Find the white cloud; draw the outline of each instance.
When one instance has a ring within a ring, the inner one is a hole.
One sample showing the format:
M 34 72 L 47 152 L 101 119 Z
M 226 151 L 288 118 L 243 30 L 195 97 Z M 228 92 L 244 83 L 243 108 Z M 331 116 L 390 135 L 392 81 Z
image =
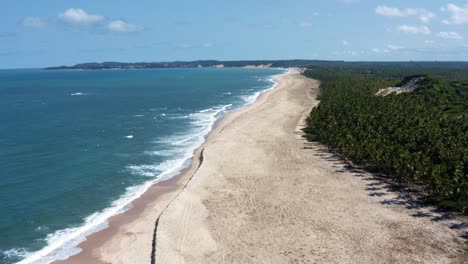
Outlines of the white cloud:
M 88 13 L 84 10 L 79 8 L 70 8 L 59 14 L 57 19 L 46 19 L 38 17 L 29 17 L 25 18 L 22 22 L 23 26 L 30 27 L 41 28 L 47 26 L 56 24 L 60 22 L 66 23 L 72 26 L 87 25 L 97 25 L 95 24 L 106 26 L 108 30 L 115 32 L 127 33 L 143 31 L 144 27 L 143 26 L 127 23 L 121 20 L 110 20 L 101 15 Z
M 390 7 L 386 6 L 377 6 L 376 10 L 375 10 L 377 14 L 385 16 L 403 17 L 408 15 L 407 13 L 397 8 Z
M 386 48 L 373 48 L 370 50 L 374 53 L 389 53 L 404 49 L 404 47 L 402 46 L 389 44 L 384 47 Z
M 428 23 L 433 19 L 435 18 L 435 14 L 424 9 L 420 8 L 407 8 L 401 9 L 393 7 L 391 7 L 383 5 L 379 5 L 375 10 L 376 13 L 383 16 L 396 17 L 403 17 L 416 16 L 424 23 Z
M 38 17 L 27 17 L 22 21 L 22 25 L 26 27 L 42 28 L 43 27 L 47 26 L 47 22 L 43 19 Z
M 389 53 L 392 51 L 386 48 L 382 49 L 378 48 L 373 48 L 370 50 L 374 53 Z
M 304 28 L 308 27 L 312 27 L 312 23 L 305 21 L 306 22 L 302 22 L 298 24 L 299 27 Z
M 121 20 L 113 20 L 115 21 L 111 21 L 108 25 L 108 28 L 112 31 L 116 32 L 127 33 L 143 31 L 144 29 L 144 27 L 139 25 L 130 24 L 125 22 Z
M 441 32 L 437 35 L 440 37 L 446 39 L 453 39 L 458 40 L 463 38 L 459 33 L 455 32 Z
M 59 19 L 65 22 L 73 24 L 90 24 L 98 22 L 103 20 L 104 18 L 103 16 L 94 14 L 88 14 L 85 10 L 78 8 L 71 8 L 58 15 Z
M 459 24 L 457 25 L 463 24 L 467 24 L 468 22 L 468 4 L 467 4 L 463 7 L 458 6 L 452 3 L 448 4 L 446 10 L 451 13 L 451 17 L 449 19 L 443 20 L 443 23 L 448 24 Z
M 213 44 L 211 43 L 204 43 L 203 42 L 202 47 L 208 48 L 213 47 Z
M 431 32 L 427 26 L 416 26 L 402 25 L 397 28 L 397 29 L 400 33 L 401 32 L 408 34 L 416 34 L 427 35 L 431 33 Z
M 393 51 L 397 51 L 405 48 L 403 46 L 388 44 L 386 47 L 387 49 Z
M 347 40 L 343 40 L 342 45 L 345 46 L 349 46 L 350 44 Z
M 434 20 L 435 16 L 433 13 L 429 12 L 424 12 L 426 13 L 420 13 L 419 15 L 419 19 L 424 23 L 429 23 L 433 18 Z

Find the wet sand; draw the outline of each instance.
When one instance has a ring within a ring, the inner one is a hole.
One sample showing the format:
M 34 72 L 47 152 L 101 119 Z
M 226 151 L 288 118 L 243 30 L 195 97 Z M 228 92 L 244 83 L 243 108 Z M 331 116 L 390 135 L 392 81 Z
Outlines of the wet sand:
M 216 122 L 212 131 L 207 135 L 205 143 L 196 150 L 189 167 L 173 178 L 159 182 L 151 187 L 139 198 L 133 201 L 131 209 L 121 214 L 111 217 L 107 228 L 103 230 L 87 236 L 86 240 L 78 245 L 82 250 L 79 254 L 72 256 L 65 260 L 52 262 L 55 264 L 60 264 L 65 263 L 69 264 L 96 263 L 150 263 L 154 257 L 154 234 L 156 222 L 162 212 L 177 196 L 194 175 L 201 163 L 201 158 L 204 147 L 209 143 L 212 137 L 218 133 L 226 126 L 230 124 L 235 117 L 256 106 L 271 90 L 260 95 L 254 104 L 248 106 L 227 114 L 221 119 Z

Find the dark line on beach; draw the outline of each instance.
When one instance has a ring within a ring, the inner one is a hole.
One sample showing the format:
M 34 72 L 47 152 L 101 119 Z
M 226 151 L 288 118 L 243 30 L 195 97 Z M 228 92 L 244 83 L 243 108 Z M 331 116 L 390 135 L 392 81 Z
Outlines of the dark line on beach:
M 156 252 L 156 234 L 159 222 L 159 218 L 161 217 L 158 217 L 155 223 L 155 226 L 153 236 L 152 245 L 151 260 L 151 264 L 155 264 Z
M 198 158 L 199 162 L 197 168 L 190 177 L 186 183 L 173 199 L 174 200 L 171 200 L 161 212 L 159 216 L 156 220 L 153 235 L 152 245 L 151 260 L 150 264 L 156 264 L 156 246 L 157 232 L 160 218 L 165 211 L 180 194 L 187 186 L 190 182 L 201 166 L 204 160 L 204 148 L 203 148 L 200 153 Z
M 199 164 L 196 171 L 195 170 L 194 174 L 190 177 L 189 182 L 193 176 L 198 170 L 201 166 L 203 162 L 204 158 L 203 152 L 204 154 L 204 148 L 203 148 L 200 153 L 199 158 Z M 185 190 L 185 185 L 184 188 Z

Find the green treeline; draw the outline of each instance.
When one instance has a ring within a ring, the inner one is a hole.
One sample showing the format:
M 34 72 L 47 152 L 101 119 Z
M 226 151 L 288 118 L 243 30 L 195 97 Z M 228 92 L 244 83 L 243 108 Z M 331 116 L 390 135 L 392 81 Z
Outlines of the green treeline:
M 313 110 L 307 120 L 308 139 L 322 142 L 332 150 L 341 154 L 369 171 L 385 174 L 398 183 L 421 187 L 430 195 L 425 200 L 443 207 L 468 212 L 468 83 L 444 79 L 437 79 L 424 75 L 424 80 L 420 81 L 417 89 L 412 93 L 393 94 L 383 97 L 374 95 L 379 89 L 406 84 L 414 75 L 407 78 L 391 69 L 379 69 L 377 74 L 361 69 L 329 68 L 315 67 L 304 72 L 305 76 L 321 80 L 320 104 Z M 443 76 L 444 72 L 440 69 L 435 76 Z

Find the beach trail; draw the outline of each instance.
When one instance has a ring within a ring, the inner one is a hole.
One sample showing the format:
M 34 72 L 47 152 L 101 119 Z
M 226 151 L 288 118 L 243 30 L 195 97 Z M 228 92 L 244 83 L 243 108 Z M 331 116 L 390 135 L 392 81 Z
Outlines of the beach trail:
M 304 77 L 296 71 L 278 78 L 279 84 L 277 88 L 265 94 L 253 105 L 227 116 L 210 136 L 204 148 L 203 162 L 186 186 L 163 212 L 158 221 L 154 263 L 462 263 L 459 257 L 463 246 L 455 231 L 431 217 L 415 217 L 419 209 L 410 210 L 398 203 L 399 194 L 386 190 L 381 183 L 365 172 L 357 172 L 348 168 L 337 158 L 326 152 L 321 145 L 306 142 L 301 136 L 304 120 L 312 107 L 317 105 L 318 82 Z

